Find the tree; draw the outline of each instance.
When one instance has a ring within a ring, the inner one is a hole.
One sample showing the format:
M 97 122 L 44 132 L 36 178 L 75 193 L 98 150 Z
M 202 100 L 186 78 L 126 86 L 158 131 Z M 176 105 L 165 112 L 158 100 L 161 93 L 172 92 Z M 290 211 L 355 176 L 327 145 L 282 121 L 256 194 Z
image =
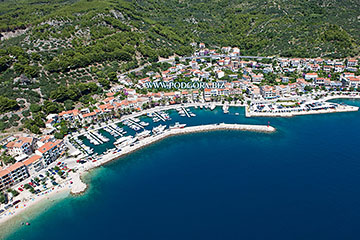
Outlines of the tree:
M 309 86 L 305 86 L 304 90 L 307 91 L 311 91 L 312 89 L 313 88 Z
M 41 106 L 37 104 L 31 104 L 29 108 L 32 113 L 36 113 L 40 111 L 41 111 Z
M 64 101 L 64 105 L 66 110 L 70 110 L 73 109 L 74 105 L 73 107 L 74 102 L 71 100 L 69 99 Z
M 117 82 L 117 76 L 116 72 L 110 72 L 108 75 L 109 80 L 113 82 Z
M 37 125 L 33 125 L 30 127 L 30 131 L 35 134 L 40 134 L 41 133 L 39 127 Z
M 55 138 L 58 139 L 63 139 L 64 137 L 64 135 L 63 134 L 59 132 L 55 132 L 54 135 Z
M 101 85 L 103 87 L 106 89 L 109 89 L 110 87 L 110 81 L 104 78 L 99 78 L 98 81 Z
M 1 96 L 0 97 L 0 113 L 4 113 L 10 111 L 19 109 L 19 107 L 18 103 L 14 100 Z
M 5 204 L 7 201 L 7 199 L 5 193 L 1 192 L 0 193 L 0 202 L 1 204 Z

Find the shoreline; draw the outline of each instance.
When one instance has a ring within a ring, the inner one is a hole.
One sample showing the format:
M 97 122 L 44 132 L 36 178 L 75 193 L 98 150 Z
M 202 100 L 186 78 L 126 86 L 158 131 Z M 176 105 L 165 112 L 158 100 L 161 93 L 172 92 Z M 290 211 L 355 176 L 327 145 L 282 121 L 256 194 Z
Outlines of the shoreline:
M 6 211 L 0 216 L 0 226 L 7 224 L 12 224 L 17 222 L 17 216 L 21 217 L 22 213 L 27 212 L 39 205 L 39 203 L 59 195 L 66 192 L 70 195 L 76 196 L 84 193 L 87 191 L 88 185 L 84 183 L 83 178 L 89 171 L 108 163 L 130 154 L 152 144 L 172 136 L 203 132 L 218 131 L 224 131 L 228 130 L 233 131 L 248 131 L 255 132 L 272 133 L 276 131 L 275 127 L 263 125 L 237 124 L 230 124 L 220 123 L 218 124 L 212 124 L 186 127 L 181 129 L 168 129 L 158 135 L 153 135 L 140 140 L 135 145 L 122 148 L 120 152 L 112 152 L 102 155 L 101 159 L 94 162 L 90 161 L 85 163 L 86 164 L 76 166 L 76 172 L 71 174 L 63 182 L 56 186 L 43 192 L 39 195 L 32 196 L 29 198 L 18 198 L 23 201 L 16 207 Z M 187 107 L 197 106 L 209 104 L 213 104 L 216 106 L 221 106 L 224 104 L 217 102 L 211 103 L 195 103 L 181 104 L 165 106 L 161 106 L 134 113 L 120 118 L 120 120 L 112 121 L 114 122 L 121 121 L 130 118 L 142 116 L 149 112 L 173 109 L 180 106 Z M 359 107 L 347 106 L 353 109 L 351 110 L 319 110 L 314 112 L 305 112 L 295 115 L 323 114 L 324 113 L 358 111 Z M 332 96 L 325 100 L 322 101 L 345 98 L 348 99 L 359 99 L 352 96 Z M 242 104 L 227 104 L 230 106 L 245 107 L 245 116 L 247 117 L 247 107 Z M 274 114 L 270 114 L 263 117 L 276 117 Z M 285 116 L 284 114 L 279 117 L 291 117 L 296 115 Z M 81 159 L 85 156 L 80 156 L 75 159 Z M 104 126 L 102 125 L 96 128 L 101 128 Z M 80 135 L 83 133 L 77 133 L 76 135 Z M 118 151 L 115 147 L 113 151 Z
M 78 167 L 75 173 L 71 173 L 68 178 L 57 186 L 45 191 L 40 195 L 32 196 L 29 199 L 23 198 L 21 203 L 16 208 L 12 208 L 0 216 L 0 226 L 7 224 L 13 225 L 17 222 L 16 217 L 20 217 L 22 213 L 26 213 L 42 202 L 66 192 L 69 194 L 74 196 L 81 195 L 86 192 L 88 186 L 82 179 L 88 172 L 103 165 L 119 159 L 152 144 L 172 136 L 203 132 L 218 131 L 248 131 L 255 132 L 272 133 L 276 131 L 275 127 L 263 125 L 233 124 L 218 123 L 220 124 L 212 124 L 196 126 L 192 126 L 179 129 L 169 129 L 160 134 L 150 136 L 140 140 L 132 146 L 127 146 L 121 149 L 121 151 L 114 154 L 113 151 L 102 156 L 101 160 L 94 162 L 86 162 L 85 164 Z M 10 221 L 14 219 L 14 223 Z
M 336 113 L 351 112 L 355 112 L 359 110 L 359 107 L 355 106 L 347 105 L 338 105 L 336 109 L 332 109 L 310 110 L 302 111 L 280 112 L 257 112 L 251 111 L 249 106 L 245 106 L 245 117 L 249 118 L 252 117 L 290 117 L 308 115 L 323 114 Z M 336 96 L 331 96 L 323 99 L 321 99 L 318 101 L 326 102 L 330 100 L 339 99 L 360 99 L 360 97 L 346 96 L 342 97 Z
M 359 107 L 351 106 L 344 106 L 344 108 L 342 109 L 338 109 L 332 110 L 334 109 L 320 110 L 312 110 L 299 112 L 283 113 L 265 113 L 259 112 L 253 113 L 255 112 L 249 112 L 248 107 L 246 108 L 246 112 L 245 116 L 248 117 L 290 117 L 308 115 L 322 114 L 337 113 L 351 112 L 355 112 L 359 110 Z
M 63 198 L 60 196 L 68 197 L 70 193 L 70 189 L 66 186 L 62 186 L 64 187 L 51 189 L 47 191 L 43 195 L 35 196 L 31 198 L 21 202 L 15 209 L 7 210 L 6 213 L 2 214 L 0 220 L 0 224 L 1 228 L 0 233 L 1 236 L 7 236 L 13 232 L 13 229 L 16 229 L 22 226 L 21 223 L 27 222 L 27 219 L 30 217 L 26 214 L 30 214 L 31 218 L 33 214 L 40 214 L 43 212 L 43 208 L 37 212 L 36 210 L 46 204 L 50 204 L 57 200 Z
M 275 127 L 263 125 L 232 124 L 219 123 L 221 124 L 213 124 L 196 126 L 186 127 L 181 129 L 177 129 L 167 130 L 161 134 L 153 136 L 153 135 L 140 140 L 133 146 L 127 146 L 122 148 L 120 152 L 113 153 L 109 153 L 102 156 L 102 159 L 95 162 L 87 162 L 79 169 L 80 173 L 78 178 L 79 179 L 74 179 L 74 184 L 76 180 L 80 182 L 76 184 L 77 188 L 72 188 L 70 193 L 74 195 L 78 195 L 84 193 L 87 188 L 87 184 L 83 183 L 81 179 L 82 175 L 93 169 L 118 159 L 134 152 L 159 141 L 172 136 L 194 133 L 214 131 L 234 130 L 235 131 L 247 131 L 258 132 L 271 133 L 276 131 Z

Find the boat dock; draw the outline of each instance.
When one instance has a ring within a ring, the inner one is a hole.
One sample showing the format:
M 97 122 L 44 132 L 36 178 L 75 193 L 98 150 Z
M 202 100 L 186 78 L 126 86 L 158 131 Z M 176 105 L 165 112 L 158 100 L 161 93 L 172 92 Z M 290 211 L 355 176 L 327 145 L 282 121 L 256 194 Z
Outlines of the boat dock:
M 161 114 L 157 113 L 159 112 L 154 111 L 154 113 L 160 120 L 165 122 L 166 121 L 165 118 L 162 117 Z
M 118 130 L 111 125 L 107 125 L 109 126 L 105 126 L 103 129 L 109 133 L 113 136 L 116 137 L 123 136 L 123 135 L 122 131 Z
M 183 107 L 181 107 L 181 108 L 186 115 L 186 116 L 190 118 L 191 117 L 187 110 Z
M 131 118 L 128 119 L 128 120 L 130 124 L 134 125 L 141 129 L 144 129 L 144 127 L 133 119 Z

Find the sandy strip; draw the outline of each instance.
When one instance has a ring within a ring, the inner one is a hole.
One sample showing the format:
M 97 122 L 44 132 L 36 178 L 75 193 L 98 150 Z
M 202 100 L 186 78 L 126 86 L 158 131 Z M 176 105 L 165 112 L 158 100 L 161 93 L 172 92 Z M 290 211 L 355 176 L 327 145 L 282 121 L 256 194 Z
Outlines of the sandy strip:
M 64 179 L 64 181 L 60 182 L 59 185 L 53 187 L 36 195 L 32 195 L 25 197 L 21 194 L 14 200 L 21 200 L 21 201 L 16 208 L 13 207 L 7 210 L 2 214 L 0 216 L 0 225 L 17 216 L 26 210 L 44 200 L 48 200 L 55 197 L 60 194 L 70 193 L 73 188 L 76 190 L 86 188 L 86 184 L 80 180 L 80 173 L 79 172 L 75 173 L 70 173 L 68 178 Z

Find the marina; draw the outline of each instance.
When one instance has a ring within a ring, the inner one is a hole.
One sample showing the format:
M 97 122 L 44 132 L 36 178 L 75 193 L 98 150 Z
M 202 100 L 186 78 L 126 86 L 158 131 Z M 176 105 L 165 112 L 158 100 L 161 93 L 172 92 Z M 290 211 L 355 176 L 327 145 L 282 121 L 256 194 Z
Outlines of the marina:
M 153 143 L 161 140 L 170 136 L 186 134 L 198 132 L 219 131 L 225 131 L 218 135 L 222 136 L 229 134 L 235 137 L 234 133 L 227 133 L 228 130 L 253 131 L 260 133 L 272 133 L 277 130 L 271 126 L 267 126 L 268 119 L 264 118 L 245 118 L 244 108 L 229 106 L 229 112 L 225 114 L 224 109 L 220 106 L 215 107 L 212 111 L 202 109 L 189 106 L 188 109 L 196 115 L 196 117 L 186 118 L 181 117 L 175 109 L 170 109 L 162 110 L 172 119 L 161 124 L 152 123 L 152 117 L 148 117 L 146 114 L 129 116 L 129 118 L 137 118 L 142 119 L 137 123 L 144 122 L 149 123 L 143 131 L 135 132 L 130 132 L 131 135 L 115 137 L 114 130 L 116 126 L 112 121 L 103 126 L 88 131 L 84 131 L 79 135 L 69 136 L 69 142 L 82 152 L 86 152 L 85 149 L 92 151 L 91 157 L 84 157 L 81 164 L 78 163 L 80 171 L 87 171 L 101 165 L 128 154 Z M 97 145 L 92 144 L 84 135 L 87 134 L 91 138 L 104 143 Z M 71 190 L 74 194 L 83 192 L 86 187 L 78 187 Z M 321 111 L 322 105 L 313 104 L 308 106 L 310 108 L 316 108 L 312 111 Z M 270 138 L 271 134 L 261 134 L 265 139 Z M 278 125 L 280 120 L 273 120 Z M 105 137 L 110 140 L 104 142 Z M 321 119 L 320 115 L 315 119 Z M 127 117 L 121 120 L 126 121 Z M 244 132 L 247 136 L 251 136 Z M 213 133 L 210 136 L 217 134 Z M 258 136 L 257 133 L 253 136 Z M 278 134 L 273 135 L 278 137 Z

